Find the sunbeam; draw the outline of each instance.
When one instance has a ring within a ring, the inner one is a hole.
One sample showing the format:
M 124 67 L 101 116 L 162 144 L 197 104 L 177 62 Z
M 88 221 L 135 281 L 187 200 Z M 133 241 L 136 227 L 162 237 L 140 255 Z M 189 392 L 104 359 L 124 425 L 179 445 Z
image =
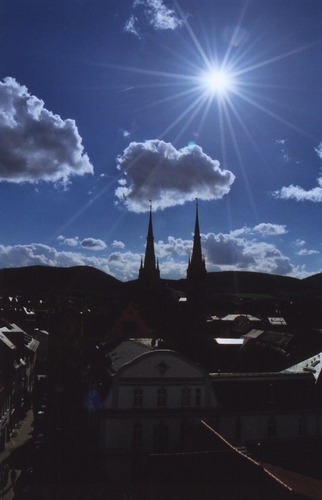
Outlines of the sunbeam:
M 228 122 L 229 112 L 237 118 L 237 108 L 234 102 L 239 100 L 251 106 L 292 129 L 305 135 L 304 131 L 269 108 L 263 105 L 263 101 L 268 100 L 265 90 L 286 88 L 279 82 L 266 82 L 260 81 L 260 69 L 275 64 L 310 48 L 313 44 L 308 44 L 283 53 L 258 60 L 260 56 L 253 53 L 249 54 L 248 62 L 244 55 L 250 50 L 249 46 L 233 50 L 234 33 L 232 33 L 230 42 L 221 62 L 212 56 L 208 56 L 186 18 L 184 24 L 194 47 L 199 55 L 200 61 L 184 60 L 181 55 L 184 66 L 189 68 L 189 72 L 171 72 L 128 66 L 107 65 L 107 67 L 116 70 L 129 73 L 133 76 L 138 75 L 146 76 L 148 80 L 144 83 L 133 81 L 127 82 L 128 86 L 133 92 L 143 89 L 163 88 L 171 91 L 167 96 L 153 100 L 140 106 L 139 111 L 149 108 L 173 104 L 184 108 L 168 126 L 158 134 L 160 138 L 165 136 L 181 123 L 182 127 L 181 132 L 177 133 L 177 139 L 181 136 L 193 120 L 197 120 L 199 129 L 205 121 L 207 114 L 212 112 L 212 106 L 218 106 L 226 100 L 229 104 L 221 118 L 221 126 Z M 238 125 L 245 129 L 242 119 L 237 119 Z M 263 93 L 256 94 L 250 90 L 256 88 Z M 230 127 L 236 126 L 230 120 Z

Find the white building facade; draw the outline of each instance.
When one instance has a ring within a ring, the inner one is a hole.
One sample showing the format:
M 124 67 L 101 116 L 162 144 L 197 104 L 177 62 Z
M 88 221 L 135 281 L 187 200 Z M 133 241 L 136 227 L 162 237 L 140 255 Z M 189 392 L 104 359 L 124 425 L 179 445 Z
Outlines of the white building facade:
M 99 429 L 99 438 L 101 461 L 101 468 L 115 480 L 119 476 L 135 477 L 144 467 L 145 457 L 151 453 L 162 453 L 180 451 L 182 442 L 189 437 L 191 429 L 203 419 L 210 415 L 217 404 L 208 376 L 204 370 L 176 352 L 168 350 L 150 350 L 146 349 L 138 356 L 121 366 L 113 376 L 111 389 L 104 403 L 100 414 Z M 122 344 L 118 350 L 122 351 Z

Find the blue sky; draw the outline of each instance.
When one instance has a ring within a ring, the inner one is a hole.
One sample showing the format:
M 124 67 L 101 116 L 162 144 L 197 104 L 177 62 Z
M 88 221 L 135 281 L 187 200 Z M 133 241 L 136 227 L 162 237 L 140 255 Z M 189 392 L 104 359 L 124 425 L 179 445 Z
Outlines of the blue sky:
M 198 198 L 202 245 L 208 271 L 245 270 L 304 277 L 321 271 L 322 225 L 322 2 L 318 0 L 72 0 L 0 0 L 0 228 L 0 268 L 40 264 L 61 266 L 92 265 L 124 281 L 136 278 L 145 244 L 150 199 L 153 206 L 155 244 L 162 278 L 180 278 L 185 276 L 192 240 L 196 198 Z

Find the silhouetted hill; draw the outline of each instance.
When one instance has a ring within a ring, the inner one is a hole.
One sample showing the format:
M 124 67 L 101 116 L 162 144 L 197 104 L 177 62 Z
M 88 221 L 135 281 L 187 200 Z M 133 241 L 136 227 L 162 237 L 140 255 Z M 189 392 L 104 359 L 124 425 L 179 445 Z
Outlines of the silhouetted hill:
M 322 273 L 318 273 L 318 274 L 313 275 L 306 278 L 302 280 L 305 286 L 305 288 L 313 293 L 321 293 L 322 295 Z
M 86 294 L 96 293 L 94 294 L 110 295 L 119 292 L 122 284 L 119 280 L 95 268 L 86 266 L 78 266 L 67 268 L 63 268 L 44 266 L 29 266 L 31 267 L 12 268 L 0 269 L 0 293 L 5 294 L 13 294 L 18 293 L 38 296 L 42 294 L 71 294 L 75 293 Z
M 126 291 L 127 295 L 136 294 L 138 280 L 124 283 L 96 268 L 85 266 L 78 266 L 66 268 L 43 266 L 32 266 L 28 267 L 0 269 L 0 294 L 26 294 L 35 296 L 57 294 L 70 294 L 115 296 Z M 207 274 L 207 284 L 208 292 L 213 295 L 228 294 L 255 294 L 276 296 L 287 295 L 291 296 L 298 295 L 322 295 L 322 273 L 311 276 L 302 280 L 291 277 L 261 273 L 238 271 L 227 271 L 225 272 L 215 272 Z M 162 279 L 161 284 L 166 287 L 184 292 L 187 286 L 187 279 L 173 280 Z
M 291 277 L 252 272 L 234 271 L 224 272 L 208 273 L 207 278 L 207 283 L 208 289 L 214 293 L 245 294 L 259 294 L 278 295 L 285 294 L 290 295 L 307 292 L 302 280 Z

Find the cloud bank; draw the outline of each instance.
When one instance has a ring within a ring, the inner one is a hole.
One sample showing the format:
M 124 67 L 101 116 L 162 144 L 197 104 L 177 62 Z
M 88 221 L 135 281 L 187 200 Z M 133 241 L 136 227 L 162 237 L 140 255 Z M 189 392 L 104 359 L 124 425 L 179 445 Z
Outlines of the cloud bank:
M 0 268 L 40 265 L 64 267 L 84 265 L 95 267 L 123 281 L 137 279 L 142 254 L 145 248 L 142 241 L 142 253 L 133 252 L 127 249 L 124 242 L 117 240 L 112 241 L 108 252 L 106 243 L 101 240 L 92 238 L 79 239 L 79 237 L 67 238 L 61 235 L 58 239 L 59 243 L 68 247 L 68 250 L 59 250 L 51 246 L 37 243 L 9 246 L 0 245 Z M 295 266 L 291 261 L 274 243 L 265 241 L 266 237 L 270 238 L 274 235 L 258 231 L 258 226 L 236 229 L 228 233 L 212 233 L 202 234 L 202 250 L 205 256 L 208 272 L 236 270 L 259 272 L 295 276 L 301 278 L 309 275 L 304 266 Z M 192 238 L 188 240 L 169 236 L 166 241 L 155 242 L 156 254 L 160 262 L 161 277 L 166 278 L 178 279 L 186 276 L 187 266 L 192 247 Z M 305 240 L 297 240 L 294 244 L 297 249 L 296 255 L 307 259 L 319 253 L 317 250 L 309 250 L 304 248 Z M 264 226 L 276 226 L 265 222 Z M 279 231 L 274 233 L 279 238 Z M 99 254 L 97 250 L 105 250 Z
M 292 185 L 284 187 L 280 190 L 273 192 L 273 197 L 286 200 L 292 199 L 296 201 L 301 201 L 322 202 L 322 187 L 315 187 L 309 190 L 305 190 L 305 189 L 297 185 Z M 318 179 L 318 184 L 322 185 L 322 178 Z
M 274 244 L 256 240 L 249 240 L 245 238 L 236 237 L 231 234 L 219 234 L 209 233 L 204 235 L 202 243 L 205 254 L 210 267 L 208 270 L 216 270 L 216 266 L 220 266 L 221 270 L 241 270 L 261 272 L 283 275 L 292 274 L 295 270 L 289 258 L 283 254 Z
M 40 181 L 67 183 L 72 176 L 93 173 L 93 168 L 87 155 L 84 151 L 81 138 L 74 120 L 69 119 L 64 120 L 44 107 L 44 102 L 35 96 L 30 94 L 25 86 L 21 85 L 13 78 L 7 77 L 0 84 L 0 181 L 18 183 L 23 182 L 36 183 Z
M 142 143 L 132 142 L 117 159 L 117 167 L 123 175 L 115 192 L 118 203 L 124 204 L 129 211 L 138 212 L 146 212 L 149 208 L 149 200 L 151 199 L 155 210 L 183 204 L 196 198 L 203 200 L 212 200 L 221 198 L 230 191 L 230 187 L 234 181 L 235 177 L 233 173 L 227 170 L 221 170 L 219 160 L 214 160 L 205 154 L 200 146 L 196 145 L 192 148 L 187 147 L 177 150 L 172 144 L 159 140 L 148 140 Z
M 304 272 L 302 268 L 295 267 L 291 262 L 290 258 L 284 255 L 275 244 L 266 242 L 265 237 L 278 236 L 287 232 L 285 226 L 281 226 L 268 223 L 263 223 L 253 227 L 246 226 L 242 228 L 234 230 L 227 234 L 221 233 L 209 233 L 201 235 L 202 243 L 202 249 L 205 256 L 208 272 L 217 271 L 239 270 L 286 275 L 303 276 Z M 172 271 L 173 265 L 173 261 L 176 257 L 183 258 L 187 264 L 192 247 L 192 241 L 169 236 L 167 242 L 159 241 L 156 245 L 156 253 L 160 259 L 161 272 L 164 276 L 169 263 L 169 270 Z M 187 268 L 182 268 L 184 274 Z

